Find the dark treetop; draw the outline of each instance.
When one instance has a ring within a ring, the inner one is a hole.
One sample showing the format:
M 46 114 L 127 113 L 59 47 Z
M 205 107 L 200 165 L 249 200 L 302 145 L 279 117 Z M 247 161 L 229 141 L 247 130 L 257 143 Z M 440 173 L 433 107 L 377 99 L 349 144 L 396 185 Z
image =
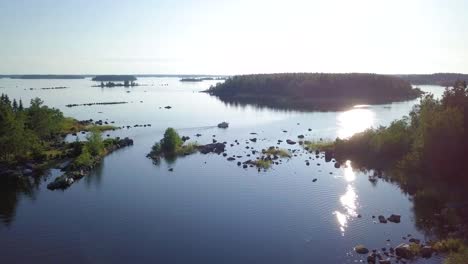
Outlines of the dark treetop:
M 413 89 L 409 82 L 393 76 L 373 74 L 352 73 L 346 74 L 312 73 L 282 73 L 280 74 L 264 74 L 235 76 L 227 79 L 224 83 L 211 87 L 207 92 L 218 97 L 224 101 L 236 103 L 252 103 L 269 106 L 286 108 L 332 110 L 344 108 L 357 104 L 375 104 L 416 99 L 421 93 L 419 89 Z

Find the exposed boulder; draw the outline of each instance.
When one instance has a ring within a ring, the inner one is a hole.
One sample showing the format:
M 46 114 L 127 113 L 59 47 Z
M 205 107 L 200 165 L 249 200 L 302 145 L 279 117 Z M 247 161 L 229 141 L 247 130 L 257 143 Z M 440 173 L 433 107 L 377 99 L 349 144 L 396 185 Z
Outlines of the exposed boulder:
M 368 254 L 369 252 L 369 250 L 363 245 L 356 245 L 354 249 L 356 253 L 361 254 Z
M 378 218 L 379 222 L 382 223 L 387 223 L 387 219 L 382 215 L 379 215 Z
M 401 215 L 392 214 L 387 220 L 394 223 L 400 223 L 401 219 Z
M 214 144 L 210 144 L 198 146 L 199 151 L 203 154 L 213 153 L 220 154 L 224 152 L 225 150 L 225 145 L 222 143 L 212 143 Z
M 287 144 L 292 145 L 296 144 L 296 142 L 292 140 L 288 139 L 286 141 Z
M 421 248 L 421 256 L 424 258 L 430 258 L 432 256 L 433 250 L 431 246 L 425 246 Z
M 229 123 L 225 122 L 222 122 L 217 125 L 219 129 L 220 128 L 228 128 L 229 127 Z
M 395 254 L 399 257 L 407 259 L 411 259 L 413 255 L 410 249 L 410 245 L 404 243 L 399 245 L 395 248 Z

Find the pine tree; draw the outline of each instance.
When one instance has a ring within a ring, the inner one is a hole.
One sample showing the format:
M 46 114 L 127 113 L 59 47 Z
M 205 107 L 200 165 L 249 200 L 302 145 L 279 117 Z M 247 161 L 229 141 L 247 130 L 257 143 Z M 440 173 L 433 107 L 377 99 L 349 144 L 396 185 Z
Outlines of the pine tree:
M 18 110 L 21 111 L 25 110 L 24 109 L 23 104 L 21 99 L 20 98 L 19 103 Z
M 18 110 L 18 104 L 16 100 L 17 99 L 13 99 L 12 107 L 14 112 L 17 112 Z

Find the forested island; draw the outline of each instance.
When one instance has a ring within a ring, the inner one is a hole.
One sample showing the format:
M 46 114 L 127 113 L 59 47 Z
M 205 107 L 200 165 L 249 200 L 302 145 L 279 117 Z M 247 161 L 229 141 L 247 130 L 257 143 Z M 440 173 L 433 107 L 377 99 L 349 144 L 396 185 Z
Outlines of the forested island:
M 32 99 L 28 108 L 24 107 L 22 101 L 12 100 L 6 95 L 2 94 L 0 98 L 0 181 L 28 182 L 27 177 L 41 175 L 43 171 L 64 161 L 68 161 L 68 165 L 64 167 L 66 174 L 52 185 L 50 189 L 63 188 L 73 183 L 70 177 L 74 179 L 85 176 L 94 166 L 100 162 L 103 156 L 119 148 L 134 144 L 131 139 L 110 139 L 102 140 L 101 131 L 117 129 L 109 125 L 100 125 L 99 121 L 93 124 L 92 120 L 80 121 L 65 117 L 61 111 L 47 106 L 38 98 Z M 67 134 L 76 134 L 81 131 L 82 133 L 89 132 L 86 142 L 77 141 L 69 143 L 64 140 Z
M 346 74 L 312 73 L 283 73 L 279 74 L 263 74 L 235 76 L 227 79 L 224 83 L 219 83 L 205 92 L 218 97 L 227 103 L 249 103 L 264 106 L 292 109 L 315 110 L 337 110 L 360 104 L 380 104 L 415 99 L 422 94 L 421 90 L 412 88 L 410 83 L 394 76 L 371 74 L 352 73 Z

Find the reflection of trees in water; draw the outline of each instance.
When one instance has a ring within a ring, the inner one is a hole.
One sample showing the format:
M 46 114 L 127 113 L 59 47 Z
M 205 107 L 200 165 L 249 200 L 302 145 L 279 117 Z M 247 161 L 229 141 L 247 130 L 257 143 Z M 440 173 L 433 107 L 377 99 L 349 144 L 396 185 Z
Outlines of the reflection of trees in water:
M 95 167 L 93 169 L 89 175 L 85 176 L 82 180 L 86 181 L 85 182 L 85 184 L 88 189 L 92 186 L 94 185 L 97 189 L 98 188 L 101 186 L 103 173 L 105 165 L 105 160 L 102 161 L 102 162 Z
M 32 199 L 36 198 L 38 188 L 40 184 L 41 180 L 40 178 L 24 177 L 19 178 L 13 177 L 2 177 L 0 180 L 0 219 L 7 227 L 11 224 L 14 219 L 16 208 L 20 199 L 22 195 L 26 196 Z
M 401 189 L 404 194 L 408 195 L 413 203 L 413 209 L 415 224 L 417 229 L 430 237 L 445 237 L 452 232 L 458 232 L 468 221 L 468 193 L 466 192 L 467 186 L 460 182 L 456 182 L 436 181 L 428 178 L 423 175 L 405 173 L 396 170 L 386 174 L 391 176 L 383 177 L 384 180 L 397 185 Z

